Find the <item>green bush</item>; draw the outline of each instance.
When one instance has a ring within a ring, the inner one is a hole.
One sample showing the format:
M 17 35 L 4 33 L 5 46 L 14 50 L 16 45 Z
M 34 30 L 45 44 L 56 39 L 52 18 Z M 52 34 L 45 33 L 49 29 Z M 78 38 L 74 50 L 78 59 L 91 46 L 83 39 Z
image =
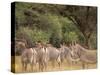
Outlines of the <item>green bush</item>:
M 78 41 L 78 35 L 74 32 L 70 32 L 68 33 L 67 31 L 64 35 L 63 39 L 67 44 L 67 42 L 70 43 L 75 42 L 73 41 Z
M 49 38 L 50 35 L 47 33 L 41 30 L 33 29 L 35 30 L 33 30 L 28 27 L 20 27 L 20 28 L 16 33 L 16 37 L 20 39 L 24 39 L 27 40 L 29 46 L 30 45 L 31 45 L 36 42 L 40 41 L 46 43 L 48 42 Z

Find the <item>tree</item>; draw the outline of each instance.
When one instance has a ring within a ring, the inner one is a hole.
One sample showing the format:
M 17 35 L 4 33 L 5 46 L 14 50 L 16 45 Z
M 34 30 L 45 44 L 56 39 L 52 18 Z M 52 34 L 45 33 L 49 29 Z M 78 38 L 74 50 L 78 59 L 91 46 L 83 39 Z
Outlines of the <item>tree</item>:
M 66 12 L 64 12 L 66 17 L 67 17 L 71 20 L 72 20 L 74 24 L 75 24 L 85 37 L 86 41 L 85 43 L 87 47 L 88 46 L 89 49 L 89 41 L 92 34 L 92 33 L 96 31 L 97 27 L 96 24 L 97 26 L 97 8 L 96 7 L 82 6 L 66 6 Z
M 93 33 L 97 35 L 96 33 L 97 17 L 97 9 L 96 7 L 84 6 L 77 6 L 65 5 L 49 4 L 41 4 L 33 3 L 35 4 L 31 3 L 18 3 L 17 1 L 16 6 L 16 12 L 15 10 L 16 16 L 15 14 L 16 18 L 16 25 L 18 32 L 20 27 L 29 27 L 33 32 L 34 30 L 34 29 L 48 33 L 50 35 L 51 35 L 49 38 L 53 35 L 55 37 L 59 38 L 61 42 L 61 40 L 63 40 L 65 34 L 67 37 L 67 31 L 69 35 L 69 32 L 75 32 L 75 35 L 78 36 L 79 40 L 80 41 L 84 41 L 84 37 L 85 39 L 85 45 L 89 47 L 89 43 L 90 43 L 89 41 L 91 37 L 91 36 Z M 94 34 L 92 37 L 96 37 Z M 53 33 L 54 31 L 55 33 L 55 34 Z M 30 37 L 31 39 L 33 38 L 31 37 Z M 66 36 L 65 39 L 67 39 Z M 50 42 L 50 39 L 49 40 Z

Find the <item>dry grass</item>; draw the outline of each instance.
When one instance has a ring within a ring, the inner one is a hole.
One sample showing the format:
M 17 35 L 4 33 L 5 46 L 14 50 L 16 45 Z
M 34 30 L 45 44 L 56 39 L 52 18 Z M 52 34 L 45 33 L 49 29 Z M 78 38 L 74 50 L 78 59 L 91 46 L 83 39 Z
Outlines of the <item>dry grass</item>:
M 81 62 L 76 63 L 78 64 L 73 64 L 71 65 L 69 61 L 69 63 L 66 61 L 64 61 L 62 65 L 61 64 L 60 69 L 58 65 L 59 64 L 55 64 L 55 67 L 52 66 L 50 62 L 49 63 L 46 71 L 58 71 L 71 70 L 78 70 L 82 69 L 82 65 Z M 15 56 L 15 72 L 18 73 L 25 72 L 21 70 L 23 69 L 22 68 L 20 56 Z M 26 72 L 39 72 L 38 67 L 38 65 L 34 67 L 34 71 L 31 71 L 31 68 L 29 64 Z M 93 69 L 97 67 L 97 64 L 88 64 L 88 68 L 86 69 Z M 13 63 L 12 65 L 14 66 Z

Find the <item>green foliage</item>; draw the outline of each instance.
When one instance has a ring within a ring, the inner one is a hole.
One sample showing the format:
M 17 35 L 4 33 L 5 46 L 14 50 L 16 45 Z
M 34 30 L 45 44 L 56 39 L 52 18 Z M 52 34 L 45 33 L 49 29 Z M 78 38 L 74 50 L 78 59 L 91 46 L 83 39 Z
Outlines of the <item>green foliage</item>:
M 33 32 L 32 37 L 33 35 L 32 39 L 36 42 L 40 41 L 44 43 L 48 43 L 49 39 L 49 36 L 51 36 L 47 33 L 43 31 L 39 30 L 33 30 Z
M 20 2 L 16 3 L 15 14 L 16 20 L 15 18 L 16 24 L 16 38 L 21 39 L 25 39 L 27 42 L 29 46 L 33 46 L 34 43 L 38 41 L 40 41 L 44 43 L 48 43 L 49 42 L 54 45 L 52 46 L 59 47 L 60 47 L 60 44 L 64 42 L 67 43 L 73 43 L 71 42 L 76 41 L 82 44 L 86 43 L 85 42 L 86 36 L 85 34 L 91 33 L 92 34 L 90 31 L 90 29 L 94 29 L 95 30 L 92 25 L 90 27 L 91 23 L 90 19 L 89 22 L 88 26 L 89 26 L 88 28 L 85 24 L 86 21 L 84 20 L 84 16 L 81 15 L 85 15 L 86 11 L 85 10 L 87 9 L 85 7 L 83 11 L 82 9 L 81 11 L 82 7 L 69 6 L 59 5 L 42 4 L 24 3 L 18 3 Z M 94 33 L 91 37 L 89 42 L 90 42 L 90 45 L 94 48 L 96 48 L 96 33 Z M 77 20 L 72 16 L 76 14 Z M 82 14 L 80 15 L 78 14 L 82 12 Z M 77 9 L 78 10 L 75 10 L 73 9 Z M 94 40 L 95 41 L 90 41 L 92 40 Z M 78 12 L 73 12 L 76 11 Z M 83 31 L 81 30 L 84 29 Z M 84 10 L 85 12 L 84 14 Z M 87 15 L 89 15 L 88 13 Z
M 94 37 L 96 36 L 96 31 L 95 34 L 94 32 L 90 38 L 89 43 L 90 48 L 93 49 L 97 49 L 97 40 L 96 42 L 97 38 L 98 37 Z
M 70 43 L 76 41 L 78 41 L 78 36 L 75 32 L 71 32 L 67 33 L 67 31 L 64 35 L 64 39 L 63 39 L 67 44 L 67 42 Z
M 43 31 L 35 29 L 33 30 L 28 27 L 20 27 L 20 28 L 16 33 L 16 37 L 20 39 L 30 39 L 31 42 L 34 43 L 40 41 L 46 43 L 48 42 L 49 38 L 50 35 L 47 33 Z M 26 40 L 28 41 L 30 40 Z M 26 37 L 25 38 L 25 36 L 26 36 Z
M 50 41 L 49 41 L 54 47 L 58 47 L 59 48 L 60 47 L 61 39 L 56 33 L 52 33 L 51 38 L 50 36 Z

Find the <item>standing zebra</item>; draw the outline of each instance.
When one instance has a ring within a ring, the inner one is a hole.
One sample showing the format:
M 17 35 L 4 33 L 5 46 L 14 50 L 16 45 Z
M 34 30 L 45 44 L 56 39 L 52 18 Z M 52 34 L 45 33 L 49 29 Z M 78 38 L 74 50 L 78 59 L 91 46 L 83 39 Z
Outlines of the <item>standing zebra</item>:
M 86 66 L 87 63 L 87 69 L 88 68 L 88 64 L 95 64 L 97 61 L 97 51 L 93 50 L 88 50 L 81 46 L 82 45 L 76 44 L 75 45 L 73 49 L 75 55 L 76 54 L 79 56 L 80 60 L 82 63 L 82 67 L 83 69 L 86 68 L 85 66 Z
M 33 65 L 36 64 L 37 51 L 36 53 L 35 49 L 29 48 L 30 49 L 25 49 L 22 53 L 21 58 L 22 66 L 22 70 L 26 71 L 27 69 L 27 65 L 30 64 L 32 71 L 33 69 Z

